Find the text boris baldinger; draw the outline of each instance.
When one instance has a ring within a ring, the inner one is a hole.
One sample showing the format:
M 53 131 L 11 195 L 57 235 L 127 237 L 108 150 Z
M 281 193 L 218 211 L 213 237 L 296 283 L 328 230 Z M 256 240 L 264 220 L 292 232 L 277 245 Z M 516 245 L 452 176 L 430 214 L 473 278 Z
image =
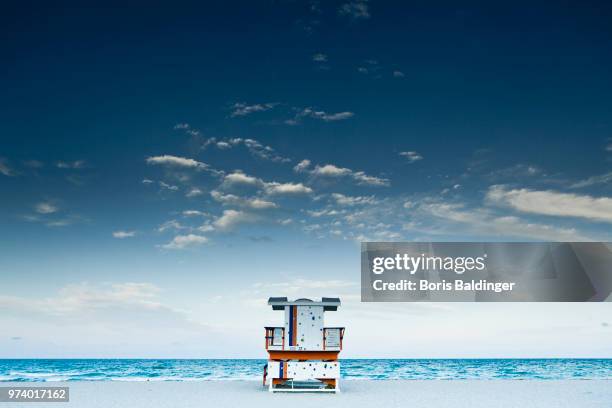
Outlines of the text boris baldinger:
M 363 242 L 361 249 L 361 300 L 365 302 L 403 302 L 424 301 L 447 302 L 563 302 L 612 301 L 612 243 L 590 242 L 422 242 Z
M 372 274 L 379 275 L 389 271 L 404 271 L 414 276 L 418 271 L 427 271 L 431 270 L 442 271 L 450 271 L 462 276 L 465 272 L 474 271 L 485 271 L 487 254 L 475 257 L 467 256 L 427 256 L 423 253 L 417 256 L 413 256 L 407 253 L 398 253 L 394 256 L 386 257 L 381 256 L 372 258 L 371 265 Z M 402 279 L 395 281 L 388 282 L 375 278 L 372 282 L 372 289 L 376 291 L 491 291 L 497 293 L 514 290 L 515 282 L 489 282 L 485 279 L 465 281 L 461 279 L 450 281 L 445 280 L 434 282 L 424 279 L 415 280 Z
M 417 282 L 403 279 L 397 282 L 387 282 L 377 279 L 372 282 L 372 288 L 376 291 L 430 291 L 491 291 L 497 293 L 513 290 L 516 284 L 515 282 L 489 282 L 486 280 L 478 280 L 464 281 L 459 279 L 452 282 L 448 282 L 444 280 L 440 282 L 432 282 L 422 279 Z

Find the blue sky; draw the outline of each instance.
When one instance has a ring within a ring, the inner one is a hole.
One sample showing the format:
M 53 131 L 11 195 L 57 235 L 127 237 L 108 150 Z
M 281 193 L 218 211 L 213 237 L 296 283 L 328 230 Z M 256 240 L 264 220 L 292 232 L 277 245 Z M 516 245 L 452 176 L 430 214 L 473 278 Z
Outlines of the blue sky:
M 374 1 L 234 3 L 225 8 L 208 6 L 109 8 L 65 8 L 9 9 L 0 17 L 3 34 L 0 108 L 0 287 L 1 357 L 38 356 L 258 357 L 262 325 L 281 319 L 265 308 L 267 295 L 338 295 L 346 300 L 345 312 L 332 317 L 355 331 L 346 351 L 355 356 L 500 356 L 579 355 L 612 356 L 609 305 L 359 305 L 359 242 L 365 240 L 610 240 L 612 173 L 612 61 L 609 5 L 578 9 L 532 3 L 503 7 L 474 3 L 468 6 L 399 4 Z M 404 323 L 423 330 L 410 347 L 405 346 L 408 331 L 385 350 L 370 350 L 376 335 Z M 451 335 L 459 345 L 450 352 L 439 343 Z M 500 336 L 509 344 L 492 345 Z

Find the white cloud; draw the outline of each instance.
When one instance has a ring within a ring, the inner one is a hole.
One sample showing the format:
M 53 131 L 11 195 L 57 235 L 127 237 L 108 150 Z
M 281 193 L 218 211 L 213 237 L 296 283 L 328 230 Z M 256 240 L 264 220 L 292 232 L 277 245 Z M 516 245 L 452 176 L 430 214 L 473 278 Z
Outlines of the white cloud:
M 243 186 L 261 189 L 266 195 L 289 195 L 310 194 L 313 190 L 309 187 L 301 183 L 294 183 L 290 182 L 286 183 L 273 182 L 266 182 L 259 178 L 248 175 L 240 171 L 235 171 L 235 172 L 225 175 L 222 187 L 229 188 Z
M 338 10 L 339 15 L 343 16 L 348 17 L 355 20 L 362 20 L 369 19 L 370 15 L 368 3 L 368 0 L 354 0 L 341 5 Z
M 197 210 L 184 210 L 182 213 L 182 215 L 187 217 L 196 216 L 206 216 L 210 215 L 208 213 Z
M 272 182 L 268 183 L 265 183 L 265 190 L 267 194 L 274 195 L 289 195 L 310 194 L 313 190 L 301 183 L 283 183 Z
M 203 143 L 202 148 L 205 148 L 212 145 L 222 150 L 228 150 L 238 146 L 244 146 L 252 156 L 265 160 L 283 163 L 292 161 L 290 159 L 278 155 L 272 147 L 265 145 L 255 139 L 245 138 L 233 138 L 221 140 L 217 140 L 216 138 L 210 138 Z
M 208 221 L 206 222 L 197 228 L 198 231 L 203 232 L 210 232 L 215 230 L 214 226 L 209 223 L 211 222 Z
M 70 162 L 62 161 L 58 161 L 56 164 L 57 167 L 63 169 L 80 169 L 85 167 L 86 162 L 83 160 L 75 160 L 77 161 Z
M 54 213 L 58 211 L 58 207 L 49 202 L 40 202 L 42 203 L 38 203 L 35 207 L 35 211 L 41 214 L 50 214 Z
M 612 222 L 612 198 L 604 197 L 595 197 L 584 195 L 571 194 L 552 191 L 541 191 L 525 189 L 507 189 L 503 186 L 499 185 L 494 185 L 489 188 L 486 197 L 489 202 L 499 205 L 512 208 L 519 211 L 529 213 L 553 216 L 570 217 L 576 217 L 599 221 Z
M 255 222 L 259 218 L 254 215 L 243 211 L 229 209 L 223 211 L 223 215 L 217 219 L 214 223 L 214 227 L 220 230 L 230 230 L 234 228 L 239 224 Z
M 253 209 L 260 210 L 277 208 L 278 206 L 276 203 L 258 198 L 248 198 L 242 197 L 232 194 L 224 194 L 215 190 L 211 191 L 211 196 L 217 201 L 222 203 L 226 205 L 233 205 L 243 207 L 247 207 Z
M 146 179 L 146 178 L 142 180 L 142 183 L 146 185 L 154 183 L 154 181 L 149 179 Z
M 579 188 L 586 187 L 594 185 L 603 184 L 607 184 L 612 183 L 612 171 L 601 175 L 593 176 L 575 183 L 570 186 L 572 188 Z
M 309 173 L 315 176 L 326 177 L 336 177 L 351 176 L 359 185 L 380 186 L 389 186 L 391 182 L 387 179 L 368 175 L 362 171 L 354 171 L 350 169 L 336 166 L 332 164 L 327 164 L 323 166 L 318 165 Z
M 605 148 L 606 151 L 611 152 L 612 152 L 612 143 L 609 143 Z
M 232 117 L 237 117 L 246 116 L 256 112 L 261 112 L 269 110 L 274 108 L 279 103 L 261 103 L 249 105 L 243 102 L 239 102 L 232 105 L 232 111 L 230 115 Z
M 357 286 L 358 282 L 334 279 L 328 280 L 314 280 L 298 278 L 289 281 L 281 282 L 267 282 L 269 283 L 259 282 L 252 285 L 256 293 L 267 295 L 272 292 L 281 292 L 289 295 L 294 294 L 298 294 L 303 297 L 305 293 L 321 290 L 336 290 L 346 288 L 352 288 Z
M 371 204 L 375 204 L 377 201 L 374 196 L 348 196 L 338 193 L 332 193 L 332 197 L 338 205 L 346 206 L 350 206 Z
M 188 123 L 178 123 L 178 124 L 174 126 L 174 130 L 181 130 L 185 132 L 187 134 L 191 136 L 197 137 L 201 136 L 201 132 L 198 130 L 194 128 Z
M 188 229 L 188 227 L 182 225 L 176 220 L 170 220 L 165 222 L 157 228 L 158 232 L 164 232 L 168 230 L 179 230 Z
M 421 155 L 415 151 L 404 151 L 399 153 L 399 155 L 405 157 L 409 163 L 413 163 L 415 162 L 423 159 L 422 155 Z
M 200 189 L 195 187 L 189 190 L 189 192 L 187 192 L 185 196 L 189 198 L 190 198 L 202 195 L 203 193 L 204 192 Z
M 393 72 L 393 77 L 398 78 L 402 78 L 406 75 L 401 71 L 396 70 L 394 71 Z
M 247 175 L 240 171 L 235 171 L 235 172 L 228 174 L 224 176 L 224 184 L 229 185 L 236 185 L 257 186 L 261 186 L 264 184 L 262 180 L 258 178 L 251 176 Z
M 277 208 L 278 206 L 276 203 L 258 198 L 254 198 L 246 200 L 246 205 L 251 208 L 254 209 L 268 209 Z
M 326 209 L 316 210 L 306 210 L 307 214 L 311 216 L 316 218 L 323 217 L 340 215 L 344 212 L 341 209 L 341 211 L 331 208 L 324 208 Z
M 317 165 L 312 172 L 312 174 L 317 176 L 336 177 L 345 176 L 352 173 L 351 169 L 339 167 L 332 164 L 327 164 L 323 166 Z
M 170 155 L 162 155 L 160 156 L 152 156 L 147 158 L 146 161 L 148 164 L 159 165 L 165 165 L 174 167 L 193 168 L 200 169 L 204 169 L 210 167 L 206 164 L 195 160 L 194 159 L 176 156 Z
M 321 62 L 319 63 L 327 62 L 328 58 L 329 57 L 325 54 L 321 53 L 317 53 L 312 56 L 312 60 L 315 62 Z
M 363 171 L 353 172 L 353 178 L 358 182 L 356 183 L 361 185 L 378 186 L 389 186 L 391 182 L 387 179 L 372 176 L 365 174 Z
M 174 237 L 171 242 L 166 244 L 162 245 L 162 248 L 167 249 L 187 249 L 185 248 L 200 246 L 209 242 L 208 238 L 200 235 L 190 234 L 185 235 L 179 235 Z
M 294 171 L 299 173 L 307 171 L 311 164 L 311 161 L 307 159 L 305 159 L 301 161 L 293 168 Z
M 161 290 L 156 286 L 149 283 L 127 282 L 95 286 L 85 283 L 68 285 L 62 288 L 56 297 L 39 299 L 25 299 L 14 297 L 0 296 L 0 307 L 10 308 L 15 307 L 20 308 L 25 312 L 36 312 L 49 318 L 61 318 L 70 320 L 79 319 L 88 320 L 90 314 L 108 311 L 113 312 L 129 310 L 133 308 L 142 308 L 152 312 L 161 311 L 162 305 L 154 301 Z M 99 317 L 107 317 L 111 314 Z
M 575 228 L 561 228 L 544 224 L 528 222 L 518 217 L 512 216 L 498 216 L 483 208 L 467 209 L 463 204 L 441 203 L 425 203 L 418 206 L 420 211 L 438 218 L 461 224 L 460 231 L 462 236 L 469 234 L 484 235 L 496 237 L 507 237 L 535 239 L 549 241 L 586 241 L 591 239 L 582 235 Z M 425 228 L 422 232 L 428 233 L 453 234 L 455 230 L 451 225 L 443 225 L 441 229 Z
M 137 234 L 136 233 L 135 231 L 116 231 L 112 233 L 112 234 L 114 238 L 123 239 L 133 237 Z
M 347 111 L 335 113 L 328 113 L 324 111 L 319 110 L 315 110 L 311 107 L 307 107 L 302 109 L 298 109 L 297 112 L 293 118 L 285 121 L 286 124 L 291 125 L 295 125 L 301 122 L 302 118 L 309 118 L 321 120 L 326 122 L 330 122 L 344 120 L 348 119 L 354 116 L 354 113 Z
M 540 175 L 540 179 L 544 178 L 543 170 L 537 166 L 530 164 L 520 163 L 512 166 L 491 171 L 490 173 L 486 174 L 487 178 L 494 181 L 498 180 L 509 179 L 521 180 L 526 177 L 532 177 L 536 175 Z
M 58 220 L 52 220 L 45 223 L 46 226 L 51 227 L 63 227 L 71 225 L 74 221 L 71 219 L 60 219 Z
M 16 175 L 15 174 L 15 172 L 10 168 L 5 159 L 0 158 L 0 174 L 4 174 L 3 175 L 8 177 Z
M 172 191 L 178 191 L 179 187 L 175 185 L 171 185 L 163 181 L 159 181 L 159 185 L 163 188 Z

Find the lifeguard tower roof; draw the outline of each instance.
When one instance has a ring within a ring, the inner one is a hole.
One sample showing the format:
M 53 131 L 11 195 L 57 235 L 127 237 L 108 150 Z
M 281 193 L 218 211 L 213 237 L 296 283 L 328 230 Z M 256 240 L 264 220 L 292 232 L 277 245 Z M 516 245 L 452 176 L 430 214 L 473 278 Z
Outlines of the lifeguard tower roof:
M 341 303 L 339 298 L 334 298 L 322 297 L 321 301 L 315 301 L 310 299 L 304 298 L 297 299 L 293 301 L 289 301 L 287 297 L 270 297 L 267 304 L 271 305 L 273 310 L 283 310 L 287 306 L 323 306 L 325 311 L 336 311 L 338 307 Z

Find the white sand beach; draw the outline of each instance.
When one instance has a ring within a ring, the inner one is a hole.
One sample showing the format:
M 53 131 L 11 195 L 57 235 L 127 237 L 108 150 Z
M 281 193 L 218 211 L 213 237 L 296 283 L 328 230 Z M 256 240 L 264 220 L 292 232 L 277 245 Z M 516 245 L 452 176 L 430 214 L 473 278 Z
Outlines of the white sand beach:
M 324 406 L 329 408 L 334 407 L 368 408 L 377 407 L 418 407 L 431 408 L 446 407 L 493 408 L 500 407 L 525 408 L 548 407 L 560 408 L 567 407 L 581 408 L 598 407 L 610 407 L 612 403 L 612 381 L 602 380 L 525 381 L 513 380 L 385 380 L 380 381 L 350 380 L 341 383 L 342 390 L 341 394 L 269 393 L 259 382 L 251 381 L 156 382 L 117 382 L 21 383 L 2 383 L 1 386 L 70 386 L 70 403 L 51 403 L 55 406 L 98 408 L 124 407 L 139 408 L 219 407 L 251 407 L 290 406 L 294 408 Z M 32 407 L 31 403 L 0 403 L 0 406 L 21 407 Z

